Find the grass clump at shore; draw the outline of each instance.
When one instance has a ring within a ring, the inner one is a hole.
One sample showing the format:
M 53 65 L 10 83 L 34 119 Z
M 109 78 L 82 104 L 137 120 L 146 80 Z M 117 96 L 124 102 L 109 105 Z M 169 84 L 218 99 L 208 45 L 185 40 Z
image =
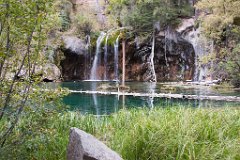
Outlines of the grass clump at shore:
M 210 109 L 174 108 L 168 108 L 166 109 L 161 108 L 150 110 L 146 109 L 130 110 L 123 110 L 110 116 L 97 117 L 92 115 L 83 116 L 76 112 L 68 112 L 48 117 L 46 121 L 39 123 L 35 117 L 31 117 L 23 118 L 20 123 L 18 128 L 22 128 L 31 127 L 32 124 L 37 125 L 42 124 L 38 131 L 33 131 L 25 141 L 16 149 L 11 150 L 11 155 L 21 157 L 33 159 L 65 159 L 70 127 L 76 127 L 94 135 L 109 146 L 111 148 L 119 153 L 125 160 L 141 160 L 150 159 L 154 160 L 163 159 L 240 159 L 240 111 L 238 108 Z M 18 133 L 16 129 L 14 133 L 16 138 Z

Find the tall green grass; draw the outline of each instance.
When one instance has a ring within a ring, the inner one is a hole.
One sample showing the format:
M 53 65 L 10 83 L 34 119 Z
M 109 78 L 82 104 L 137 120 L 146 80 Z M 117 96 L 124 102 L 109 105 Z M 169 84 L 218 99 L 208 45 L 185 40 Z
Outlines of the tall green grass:
M 236 160 L 240 159 L 240 111 L 238 108 L 212 109 L 173 108 L 149 110 L 145 109 L 131 110 L 123 110 L 110 116 L 97 117 L 92 115 L 83 116 L 75 112 L 67 112 L 62 114 L 54 115 L 50 117 L 46 117 L 46 121 L 42 122 L 38 122 L 35 116 L 23 118 L 18 128 L 27 128 L 33 125 L 40 125 L 38 130 L 34 131 L 33 135 L 24 141 L 11 155 L 31 159 L 66 159 L 66 148 L 68 143 L 69 129 L 72 127 L 76 127 L 94 135 L 114 150 L 118 152 L 125 160 L 146 160 L 150 159 L 154 160 L 165 159 L 204 159 L 209 160 L 214 159 L 223 159 Z M 18 130 L 15 130 L 15 134 L 19 134 Z

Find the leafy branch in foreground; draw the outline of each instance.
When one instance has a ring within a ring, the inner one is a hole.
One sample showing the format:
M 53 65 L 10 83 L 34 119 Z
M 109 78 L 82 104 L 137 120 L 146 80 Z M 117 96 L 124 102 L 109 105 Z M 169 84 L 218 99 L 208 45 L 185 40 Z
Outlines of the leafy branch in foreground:
M 4 146 L 8 138 L 17 124 L 22 113 L 26 112 L 26 104 L 30 95 L 33 94 L 32 87 L 39 83 L 38 79 L 35 75 L 36 68 L 43 63 L 44 59 L 43 51 L 45 47 L 45 43 L 50 26 L 49 21 L 52 17 L 50 16 L 51 12 L 52 1 L 46 0 L 39 0 L 33 1 L 25 0 L 21 1 L 9 0 L 1 0 L 1 5 L 0 22 L 1 26 L 0 35 L 0 83 L 1 87 L 0 92 L 0 122 L 7 118 L 10 122 L 7 128 L 6 128 L 0 132 L 0 147 Z

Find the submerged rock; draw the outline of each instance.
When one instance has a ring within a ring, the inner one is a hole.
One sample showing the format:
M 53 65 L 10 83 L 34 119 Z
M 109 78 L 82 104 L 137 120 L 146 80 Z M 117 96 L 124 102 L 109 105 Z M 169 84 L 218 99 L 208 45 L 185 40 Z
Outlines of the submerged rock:
M 67 151 L 67 160 L 122 160 L 122 158 L 115 152 L 110 149 L 104 144 L 91 135 L 77 128 L 71 128 L 70 133 L 69 143 Z

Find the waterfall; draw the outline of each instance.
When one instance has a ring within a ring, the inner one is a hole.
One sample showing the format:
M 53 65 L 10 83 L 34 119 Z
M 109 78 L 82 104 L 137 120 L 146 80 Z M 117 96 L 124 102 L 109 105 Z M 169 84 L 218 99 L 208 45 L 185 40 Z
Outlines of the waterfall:
M 141 48 L 140 47 L 139 37 L 137 35 L 134 40 L 135 44 L 137 49 Z
M 155 69 L 154 63 L 154 59 L 155 47 L 155 34 L 153 33 L 152 49 L 151 54 L 151 60 L 150 58 L 151 62 L 151 69 L 153 76 L 153 80 L 152 78 L 153 82 L 156 82 L 157 80 Z
M 101 33 L 97 40 L 96 45 L 96 51 L 94 60 L 93 65 L 91 71 L 90 79 L 92 80 L 96 80 L 100 77 L 97 76 L 97 68 L 99 64 L 98 65 L 100 50 L 101 52 L 100 47 L 101 49 L 101 44 L 106 34 L 103 32 L 101 32 Z
M 107 80 L 107 64 L 108 50 L 108 39 L 109 35 L 107 35 L 105 40 L 104 53 L 104 71 L 105 69 L 104 74 L 104 80 Z
M 200 44 L 199 42 L 199 38 L 198 34 L 199 34 L 198 30 L 196 30 L 193 28 L 188 34 L 184 36 L 184 40 L 185 39 L 193 45 L 195 53 L 195 69 L 194 76 L 193 80 L 196 81 L 200 80 L 199 79 L 198 60 L 198 56 L 203 54 L 204 52 L 204 48 L 199 45 Z
M 167 50 L 168 48 L 169 52 L 172 52 L 173 50 L 173 45 L 172 41 L 173 42 L 177 43 L 178 41 L 176 33 L 175 33 L 168 25 L 167 30 L 164 31 L 165 39 L 165 43 L 164 52 L 165 52 L 164 54 L 166 66 L 169 67 L 169 64 L 167 58 Z
M 212 64 L 207 63 L 203 64 L 201 62 L 202 58 L 207 56 L 212 53 L 214 53 L 214 45 L 213 41 L 208 39 L 201 33 L 202 31 L 202 29 L 200 25 L 198 28 L 193 27 L 195 26 L 196 19 L 194 18 L 187 18 L 189 19 L 184 19 L 182 22 L 182 24 L 177 30 L 185 40 L 186 40 L 190 43 L 191 43 L 194 49 L 195 55 L 195 70 L 193 80 L 195 81 L 210 80 L 211 76 L 210 68 Z M 195 1 L 191 1 L 194 3 L 195 3 Z
M 114 45 L 114 79 L 117 80 L 118 80 L 118 63 L 119 49 L 119 39 L 120 35 L 119 35 L 116 40 L 115 44 Z
M 202 65 L 200 62 L 200 58 L 201 58 L 209 54 L 214 52 L 213 43 L 213 41 L 209 41 L 206 37 L 202 36 L 201 31 L 201 27 L 200 27 L 196 29 L 193 28 L 190 32 L 183 36 L 184 38 L 185 39 L 193 45 L 195 53 L 195 68 L 194 81 L 200 81 L 205 80 L 209 75 L 210 77 L 210 71 L 207 65 Z

